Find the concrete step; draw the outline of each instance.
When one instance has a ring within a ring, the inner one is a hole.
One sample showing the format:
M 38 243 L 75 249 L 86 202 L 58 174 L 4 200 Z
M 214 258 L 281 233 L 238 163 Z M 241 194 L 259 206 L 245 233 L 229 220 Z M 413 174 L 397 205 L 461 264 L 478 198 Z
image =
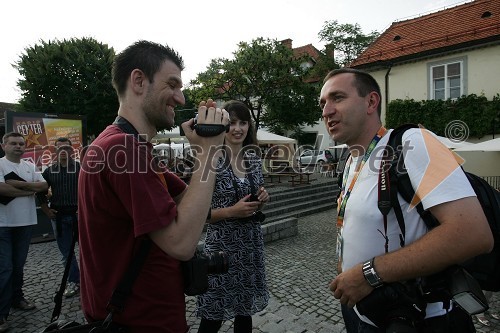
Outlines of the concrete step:
M 317 203 L 313 205 L 309 205 L 308 207 L 301 207 L 300 209 L 290 210 L 285 212 L 281 212 L 280 214 L 273 216 L 268 216 L 266 213 L 266 221 L 262 224 L 266 224 L 293 217 L 297 218 L 310 215 L 330 209 L 334 208 L 337 206 L 336 202 L 329 202 L 325 203 Z
M 298 198 L 288 203 L 284 203 L 270 209 L 264 209 L 263 211 L 266 215 L 266 220 L 264 224 L 283 218 L 292 217 L 290 216 L 298 217 L 303 216 L 317 212 L 315 208 L 325 206 L 331 208 L 336 206 L 335 196 L 333 192 L 332 194 L 328 195 L 324 195 L 324 194 L 314 198 Z
M 306 192 L 293 193 L 285 195 L 277 196 L 271 195 L 271 199 L 264 207 L 264 211 L 270 211 L 276 208 L 284 205 L 289 206 L 296 204 L 300 204 L 304 202 L 304 201 L 313 202 L 317 200 L 322 200 L 326 198 L 335 198 L 338 192 L 338 189 L 331 187 L 326 187 L 324 188 L 312 189 Z
M 307 196 L 308 195 L 330 191 L 334 191 L 338 189 L 338 186 L 335 184 L 320 184 L 319 186 L 313 187 L 297 189 L 292 191 L 280 192 L 276 193 L 270 192 L 270 201 L 272 202 L 279 201 L 284 199 L 286 200 L 290 198 Z
M 280 191 L 270 192 L 271 199 L 269 203 L 264 207 L 263 211 L 266 215 L 266 221 L 262 224 L 270 223 L 281 219 L 304 216 L 315 213 L 319 211 L 336 207 L 336 199 L 339 189 L 336 180 L 329 181 L 325 180 L 322 182 L 305 186 L 281 189 Z

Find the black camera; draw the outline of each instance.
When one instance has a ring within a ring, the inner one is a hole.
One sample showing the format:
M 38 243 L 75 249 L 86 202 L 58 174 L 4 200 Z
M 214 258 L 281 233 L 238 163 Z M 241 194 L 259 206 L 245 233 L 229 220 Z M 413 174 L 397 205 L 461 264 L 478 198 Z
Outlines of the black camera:
M 260 223 L 264 222 L 266 217 L 265 215 L 262 211 L 258 210 L 259 211 L 254 212 L 252 216 L 249 218 L 253 221 L 259 222 Z
M 181 266 L 184 282 L 184 294 L 191 296 L 202 294 L 208 290 L 208 274 L 218 274 L 227 273 L 229 266 L 227 256 L 222 252 L 206 253 L 197 251 L 194 256 L 194 257 L 187 261 L 182 262 Z
M 369 295 L 356 304 L 356 306 L 360 314 L 364 315 L 380 328 L 385 329 L 387 333 L 418 333 L 417 325 L 423 321 L 425 317 L 426 302 L 417 283 L 408 281 L 404 283 L 399 282 L 386 284 L 374 289 Z
M 206 137 L 216 136 L 223 132 L 229 132 L 230 126 L 229 124 L 225 125 L 221 124 L 198 124 L 197 122 L 198 114 L 196 113 L 193 124 L 191 127 L 199 136 Z M 180 134 L 181 136 L 185 136 L 185 134 L 182 128 L 182 126 L 180 126 Z
M 257 195 L 252 193 L 249 198 L 248 201 L 251 202 L 255 202 L 259 201 L 258 197 Z
M 243 220 L 247 222 L 251 222 L 253 221 L 261 223 L 265 221 L 266 216 L 265 215 L 262 211 L 258 210 L 257 210 L 251 216 L 244 219 Z M 250 202 L 258 202 L 259 200 L 257 194 L 253 193 L 252 193 L 247 201 Z

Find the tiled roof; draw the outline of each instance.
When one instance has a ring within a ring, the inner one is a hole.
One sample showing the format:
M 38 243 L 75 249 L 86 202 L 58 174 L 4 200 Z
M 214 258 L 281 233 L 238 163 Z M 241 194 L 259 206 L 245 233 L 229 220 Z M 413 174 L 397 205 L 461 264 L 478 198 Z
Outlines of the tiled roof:
M 317 62 L 321 52 L 315 47 L 311 44 L 306 45 L 295 48 L 292 49 L 294 56 L 297 57 L 303 56 L 305 54 L 309 56 L 315 64 Z M 322 78 L 320 77 L 310 77 L 303 80 L 306 81 L 304 82 L 311 83 L 317 82 Z
M 352 63 L 349 67 L 363 67 L 391 61 L 401 61 L 441 52 L 494 42 L 500 42 L 500 0 L 478 0 L 416 18 L 394 23 L 384 32 Z
M 294 56 L 299 57 L 305 54 L 309 55 L 310 57 L 316 61 L 320 55 L 320 51 L 311 44 L 306 44 L 308 45 L 300 46 L 302 47 L 293 48 L 293 52 Z

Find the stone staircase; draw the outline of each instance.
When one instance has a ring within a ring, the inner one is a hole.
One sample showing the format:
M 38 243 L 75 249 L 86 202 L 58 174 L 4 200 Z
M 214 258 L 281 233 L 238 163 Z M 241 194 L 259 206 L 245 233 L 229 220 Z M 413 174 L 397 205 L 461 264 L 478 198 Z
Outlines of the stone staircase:
M 292 187 L 281 187 L 277 188 L 269 187 L 268 191 L 270 195 L 270 202 L 266 204 L 263 211 L 267 217 L 263 225 L 270 223 L 292 217 L 299 217 L 309 215 L 336 207 L 336 197 L 339 190 L 338 186 L 336 182 L 336 178 L 318 178 L 308 185 L 304 185 Z

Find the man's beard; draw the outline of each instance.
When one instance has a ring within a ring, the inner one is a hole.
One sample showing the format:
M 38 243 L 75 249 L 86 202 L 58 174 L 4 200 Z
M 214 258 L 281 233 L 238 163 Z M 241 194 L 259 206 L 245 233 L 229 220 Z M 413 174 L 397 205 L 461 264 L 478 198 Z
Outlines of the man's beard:
M 152 98 L 149 92 L 143 103 L 143 109 L 145 113 L 146 117 L 150 124 L 154 126 L 157 132 L 165 130 L 171 130 L 173 127 L 173 123 L 168 122 L 168 118 L 161 109 L 160 103 L 159 103 L 154 99 Z

